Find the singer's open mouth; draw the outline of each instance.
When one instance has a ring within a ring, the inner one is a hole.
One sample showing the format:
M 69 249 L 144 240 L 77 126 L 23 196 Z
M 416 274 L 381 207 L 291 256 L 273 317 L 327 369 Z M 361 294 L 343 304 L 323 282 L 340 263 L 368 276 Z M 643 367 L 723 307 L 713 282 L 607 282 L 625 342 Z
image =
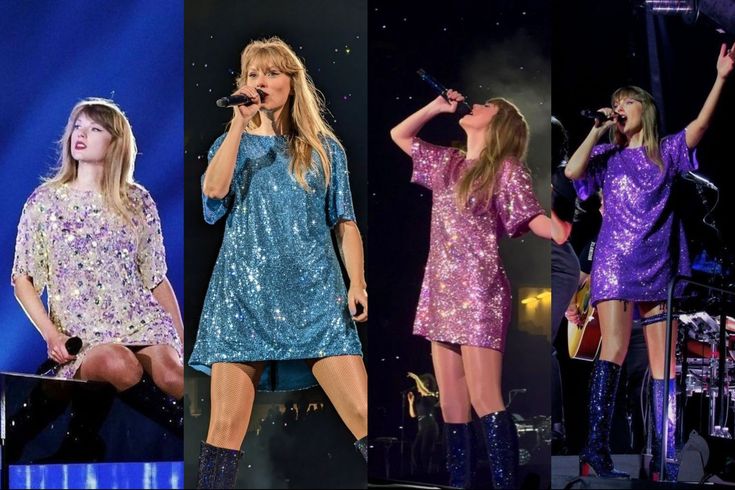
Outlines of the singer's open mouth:
M 86 145 L 83 143 L 79 143 L 79 142 L 75 144 L 74 148 L 78 150 L 85 149 L 86 149 Z

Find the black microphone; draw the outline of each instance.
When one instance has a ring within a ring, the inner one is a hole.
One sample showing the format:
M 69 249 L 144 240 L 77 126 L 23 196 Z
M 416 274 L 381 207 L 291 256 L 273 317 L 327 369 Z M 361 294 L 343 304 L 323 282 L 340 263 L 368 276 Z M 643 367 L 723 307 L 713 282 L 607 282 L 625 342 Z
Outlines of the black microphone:
M 83 346 L 82 340 L 78 337 L 70 337 L 65 343 L 65 348 L 70 355 L 77 355 Z M 57 370 L 62 365 L 51 359 L 46 359 L 37 370 L 36 375 L 47 375 L 53 371 Z
M 239 95 L 232 95 L 220 98 L 216 101 L 216 105 L 223 108 L 241 105 L 248 106 L 252 105 L 253 103 L 252 99 L 247 96 L 237 94 Z M 260 89 L 256 89 L 262 101 L 264 100 L 267 94 Z
M 595 111 L 586 109 L 579 112 L 583 117 L 591 119 L 595 119 L 601 123 L 612 119 L 614 116 L 607 116 L 604 112 L 600 111 Z
M 434 91 L 445 98 L 448 102 L 447 95 L 448 89 L 445 87 L 430 75 L 424 69 L 419 69 L 417 73 L 421 79 L 431 86 Z M 469 114 L 472 110 L 466 99 L 458 104 L 456 113 L 461 116 Z
M 718 191 L 718 187 L 703 177 L 692 172 L 688 172 L 682 175 L 683 178 L 692 182 L 698 185 L 701 185 L 713 190 Z

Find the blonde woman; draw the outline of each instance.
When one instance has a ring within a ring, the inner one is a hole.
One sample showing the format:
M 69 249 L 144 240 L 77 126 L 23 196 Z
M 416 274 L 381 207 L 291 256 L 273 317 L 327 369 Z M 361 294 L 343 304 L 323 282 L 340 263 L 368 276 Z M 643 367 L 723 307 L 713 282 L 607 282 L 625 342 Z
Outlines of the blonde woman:
M 542 238 L 551 238 L 551 224 L 534 195 L 528 170 L 523 160 L 526 156 L 529 131 L 526 121 L 517 108 L 505 99 L 497 98 L 472 106 L 472 111 L 458 122 L 467 134 L 467 151 L 432 145 L 416 137 L 421 127 L 438 114 L 454 112 L 464 96 L 450 89 L 444 97 L 440 96 L 392 129 L 391 138 L 402 150 L 413 158 L 413 182 L 432 190 L 433 196 L 430 249 L 413 332 L 430 340 L 434 368 L 441 395 L 440 402 L 447 440 L 447 463 L 451 486 L 467 488 L 470 484 L 470 421 L 473 407 L 483 423 L 493 470 L 493 488 L 515 488 L 518 462 L 518 446 L 516 429 L 511 415 L 506 411 L 501 391 L 501 367 L 511 308 L 510 287 L 498 253 L 498 242 L 501 235 L 518 236 L 530 230 Z
M 228 131 L 216 140 L 209 151 L 209 164 L 202 181 L 205 221 L 213 223 L 226 215 L 225 235 L 205 299 L 197 339 L 189 365 L 211 375 L 212 408 L 208 435 L 200 451 L 198 488 L 233 488 L 241 455 L 240 449 L 248 426 L 256 389 L 293 390 L 320 384 L 356 440 L 357 448 L 367 457 L 367 378 L 354 321 L 367 320 L 367 300 L 361 237 L 355 221 L 344 150 L 323 117 L 324 103 L 299 58 L 287 44 L 276 37 L 251 42 L 243 49 L 236 94 L 248 97 L 253 104 L 236 106 Z M 335 232 L 350 283 L 346 292 L 330 232 Z
M 55 376 L 108 382 L 114 386 L 122 399 L 169 426 L 181 431 L 183 419 L 181 404 L 175 401 L 183 397 L 182 322 L 176 298 L 166 275 L 167 268 L 159 218 L 156 206 L 149 193 L 132 179 L 137 149 L 129 121 L 119 107 L 109 99 L 89 98 L 75 104 L 60 142 L 60 165 L 56 174 L 34 190 L 24 206 L 18 227 L 12 278 L 16 298 L 47 344 L 49 357 L 59 364 Z M 82 347 L 77 355 L 70 355 L 64 343 L 71 337 L 81 338 Z M 48 310 L 39 297 L 45 288 L 48 298 Z
M 675 443 L 676 394 L 675 383 L 675 362 L 671 362 L 671 371 L 664 374 L 664 361 L 667 355 L 674 361 L 675 341 L 669 354 L 665 352 L 665 307 L 669 282 L 676 274 L 689 275 L 690 269 L 689 258 L 682 224 L 674 213 L 670 197 L 675 176 L 697 169 L 692 153 L 706 132 L 726 81 L 735 66 L 735 44 L 728 51 L 723 43 L 716 63 L 717 77 L 700 113 L 686 128 L 659 141 L 656 106 L 652 96 L 643 89 L 633 86 L 622 87 L 612 94 L 610 107 L 600 109 L 609 117 L 604 123 L 598 121 L 568 162 L 564 174 L 573 180 L 578 196 L 584 200 L 601 189 L 605 211 L 594 255 L 591 276 L 591 304 L 597 307 L 602 337 L 600 357 L 595 362 L 590 383 L 589 433 L 586 446 L 580 455 L 580 474 L 587 475 L 592 471 L 602 478 L 628 478 L 628 474 L 614 468 L 609 449 L 609 432 L 621 366 L 626 356 L 632 328 L 633 307 L 637 307 L 643 323 L 652 379 L 652 413 L 654 418 L 653 453 L 650 470 L 652 480 L 661 478 L 660 458 L 663 430 L 667 430 L 666 471 L 668 479 L 675 481 L 678 473 Z M 664 384 L 669 384 L 669 414 L 665 423 L 662 419 Z M 611 143 L 597 144 L 606 132 L 611 135 Z

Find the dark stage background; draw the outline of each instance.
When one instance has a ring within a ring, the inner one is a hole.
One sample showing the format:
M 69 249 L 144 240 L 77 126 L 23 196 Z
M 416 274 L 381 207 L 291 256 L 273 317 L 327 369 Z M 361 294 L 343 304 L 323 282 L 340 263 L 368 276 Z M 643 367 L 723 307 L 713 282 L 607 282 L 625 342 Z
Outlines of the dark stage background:
M 646 13 L 640 1 L 605 0 L 596 2 L 574 1 L 554 2 L 552 14 L 554 35 L 552 73 L 553 111 L 570 133 L 570 153 L 574 151 L 588 133 L 591 123 L 578 115 L 580 110 L 609 107 L 611 94 L 617 87 L 632 84 L 653 92 L 657 83 L 661 88 L 657 102 L 660 112 L 660 135 L 677 133 L 696 117 L 716 77 L 716 62 L 721 42 L 732 44 L 735 33 L 717 32 L 715 23 L 703 16 L 694 24 L 686 24 L 681 17 L 652 17 L 648 29 L 655 28 L 655 44 L 648 45 Z M 699 172 L 721 189 L 720 202 L 713 215 L 719 224 L 727 247 L 733 251 L 735 232 L 732 226 L 732 215 L 735 210 L 735 195 L 729 191 L 733 175 L 731 146 L 735 125 L 731 116 L 735 95 L 733 76 L 727 83 L 711 126 L 698 148 Z M 587 426 L 586 417 L 587 391 L 591 363 L 569 360 L 566 356 L 566 330 L 561 328 L 558 342 L 564 387 L 568 451 L 576 454 L 583 444 Z M 690 252 L 695 257 L 705 248 L 711 258 L 720 249 L 713 231 L 700 222 L 706 211 L 691 185 L 683 185 L 677 206 L 684 216 Z M 623 413 L 613 429 L 613 452 L 633 451 Z M 631 350 L 638 352 L 638 364 L 646 365 L 645 350 L 641 340 L 631 345 Z M 631 393 L 630 406 L 634 419 L 638 417 L 640 401 L 636 393 Z M 643 441 L 637 439 L 632 444 L 639 451 Z M 707 196 L 714 203 L 715 195 L 707 190 Z M 658 55 L 650 48 L 655 45 Z
M 69 114 L 76 102 L 90 96 L 112 98 L 126 113 L 132 125 L 139 151 L 135 172 L 135 179 L 149 190 L 157 204 L 161 219 L 169 269 L 168 276 L 181 302 L 183 287 L 183 222 L 181 154 L 183 126 L 182 92 L 183 62 L 183 6 L 176 0 L 119 2 L 113 1 L 46 2 L 34 3 L 1 0 L 0 5 L 0 64 L 3 68 L 0 74 L 0 131 L 3 147 L 0 181 L 5 182 L 0 203 L 2 210 L 0 267 L 4 286 L 0 295 L 5 348 L 0 356 L 0 371 L 33 372 L 46 357 L 46 345 L 15 300 L 10 281 L 17 226 L 23 205 L 42 177 L 49 175 L 57 160 L 57 140 L 61 137 Z
M 394 443 L 389 450 L 390 477 L 446 483 L 446 474 L 420 475 L 410 473 L 409 453 L 416 425 L 408 415 L 403 391 L 414 386 L 406 372 L 433 372 L 428 341 L 411 334 L 429 243 L 431 192 L 410 182 L 411 160 L 390 140 L 389 129 L 437 96 L 415 73 L 421 67 L 447 86 L 464 92 L 472 102 L 502 95 L 517 104 L 528 120 L 532 130 L 528 163 L 532 170 L 536 192 L 545 208 L 549 210 L 550 98 L 550 3 L 521 1 L 457 2 L 433 9 L 420 2 L 370 1 L 369 16 L 370 43 L 369 78 L 370 101 L 369 144 L 370 267 L 368 280 L 371 298 L 370 434 L 371 444 L 369 475 L 385 478 L 387 470 L 384 463 L 385 445 L 379 438 L 393 437 L 407 441 L 400 461 L 400 445 Z M 519 325 L 519 287 L 550 288 L 549 243 L 528 235 L 502 244 L 502 256 L 513 288 L 514 308 L 504 361 L 503 392 L 524 387 L 527 391 L 514 399 L 510 411 L 527 419 L 550 415 L 549 390 L 549 333 L 548 314 L 539 323 Z M 428 123 L 419 136 L 435 144 L 465 143 L 466 137 L 454 115 L 443 115 Z M 543 444 L 536 448 L 527 471 L 536 473 L 548 487 L 549 467 L 548 453 Z M 486 473 L 482 485 L 489 485 Z M 481 458 L 486 458 L 483 444 Z
M 303 60 L 318 89 L 324 93 L 330 113 L 327 119 L 346 148 L 357 221 L 367 247 L 367 141 L 367 1 L 346 2 L 334 1 L 300 2 L 283 0 L 272 2 L 224 2 L 186 1 L 185 6 L 185 200 L 187 282 L 185 291 L 186 357 L 190 355 L 196 336 L 201 309 L 224 231 L 224 219 L 213 226 L 205 224 L 202 215 L 200 179 L 206 168 L 208 148 L 224 130 L 233 112 L 215 106 L 215 100 L 234 91 L 236 77 L 240 70 L 240 52 L 250 40 L 277 35 L 291 45 Z M 365 486 L 364 463 L 356 449 L 352 449 L 353 438 L 327 400 L 320 417 L 292 419 L 294 403 L 303 407 L 326 400 L 320 387 L 303 392 L 258 394 L 250 429 L 254 431 L 264 424 L 274 429 L 247 434 L 238 485 L 271 488 L 325 487 L 351 488 Z M 209 418 L 209 377 L 186 367 L 189 408 L 185 441 L 187 486 L 194 486 L 199 440 L 205 439 Z M 367 346 L 362 325 L 363 349 Z

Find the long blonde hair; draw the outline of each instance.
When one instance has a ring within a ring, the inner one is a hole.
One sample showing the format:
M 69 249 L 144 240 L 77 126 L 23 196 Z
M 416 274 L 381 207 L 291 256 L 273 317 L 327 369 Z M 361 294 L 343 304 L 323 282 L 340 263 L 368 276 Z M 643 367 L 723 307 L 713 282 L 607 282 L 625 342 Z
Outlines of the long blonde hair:
M 280 117 L 288 117 L 288 124 L 284 125 L 289 131 L 288 138 L 291 157 L 290 171 L 302 188 L 310 190 L 306 178 L 308 171 L 318 169 L 311 153 L 315 150 L 320 159 L 325 185 L 329 184 L 331 176 L 331 157 L 325 148 L 328 139 L 332 139 L 336 144 L 341 146 L 332 129 L 324 118 L 326 108 L 323 95 L 316 88 L 303 63 L 290 46 L 278 37 L 251 41 L 243 50 L 241 56 L 241 72 L 236 81 L 238 88 L 246 85 L 248 69 L 255 66 L 262 68 L 274 67 L 291 78 L 292 90 L 287 106 Z M 261 124 L 258 112 L 248 124 L 248 128 L 255 129 Z
M 642 122 L 642 144 L 645 150 L 647 157 L 663 171 L 663 164 L 660 156 L 658 130 L 657 125 L 657 111 L 654 99 L 648 92 L 641 88 L 636 86 L 626 86 L 618 89 L 612 94 L 611 103 L 613 106 L 619 101 L 623 99 L 630 98 L 641 103 L 643 108 L 641 120 Z M 619 146 L 626 146 L 627 142 L 627 137 L 619 131 L 616 124 L 611 127 L 610 137 L 612 142 Z
M 503 161 L 510 159 L 516 160 L 520 165 L 525 165 L 524 161 L 527 153 L 529 134 L 529 127 L 524 117 L 515 105 L 503 98 L 494 98 L 487 101 L 487 105 L 491 103 L 498 107 L 498 111 L 492 118 L 485 132 L 485 146 L 480 155 L 478 160 L 460 179 L 456 187 L 456 196 L 458 205 L 462 208 L 466 207 L 471 198 L 479 205 L 486 206 L 492 197 L 498 173 L 501 169 Z
M 78 163 L 71 155 L 71 136 L 77 119 L 83 114 L 106 129 L 112 136 L 108 147 L 103 169 L 101 192 L 106 205 L 129 222 L 134 213 L 128 194 L 129 187 L 134 184 L 133 176 L 137 147 L 129 121 L 121 109 L 111 100 L 100 98 L 87 98 L 77 103 L 72 110 L 63 134 L 59 142 L 59 164 L 54 175 L 46 179 L 45 183 L 52 186 L 72 183 L 78 176 Z

